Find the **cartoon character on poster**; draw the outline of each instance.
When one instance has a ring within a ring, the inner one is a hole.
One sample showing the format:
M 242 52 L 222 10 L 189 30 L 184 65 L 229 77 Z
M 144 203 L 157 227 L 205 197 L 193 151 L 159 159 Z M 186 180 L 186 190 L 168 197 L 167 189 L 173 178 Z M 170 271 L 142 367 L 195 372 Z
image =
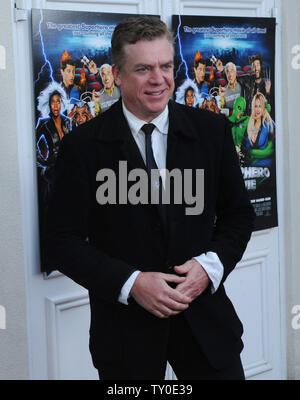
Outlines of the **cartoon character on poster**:
M 275 35 L 275 23 L 273 18 L 204 17 L 192 16 L 173 16 L 172 27 L 176 35 L 175 68 L 175 101 L 190 106 L 189 99 L 189 94 L 193 93 L 194 100 L 192 106 L 196 108 L 205 109 L 219 114 L 223 114 L 228 118 L 238 158 L 252 203 L 261 202 L 256 208 L 258 217 L 256 223 L 258 229 L 277 225 L 276 193 L 275 144 L 275 128 L 274 71 Z M 273 204 L 267 203 L 266 198 L 273 200 Z

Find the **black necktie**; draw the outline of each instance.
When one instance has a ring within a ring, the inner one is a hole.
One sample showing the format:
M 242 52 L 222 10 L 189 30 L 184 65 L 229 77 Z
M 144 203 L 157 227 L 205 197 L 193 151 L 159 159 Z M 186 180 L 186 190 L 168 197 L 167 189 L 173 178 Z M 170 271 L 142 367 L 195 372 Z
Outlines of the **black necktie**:
M 160 177 L 156 174 L 153 175 L 153 180 L 151 180 L 151 171 L 154 170 L 158 171 L 158 168 L 154 158 L 152 146 L 152 133 L 155 128 L 154 124 L 149 123 L 142 126 L 141 130 L 145 133 L 145 142 L 146 162 L 146 166 L 148 175 L 149 183 L 148 188 L 149 186 L 149 199 L 150 197 L 150 192 L 157 196 L 158 194 L 158 200 L 160 204 L 161 200 L 160 196 L 161 194 L 160 185 L 161 187 Z
M 150 176 L 151 178 L 151 170 L 154 169 L 158 169 L 154 158 L 152 146 L 152 133 L 155 128 L 154 124 L 149 123 L 144 125 L 143 125 L 141 129 L 145 134 L 145 140 L 146 160 L 146 165 L 149 178 Z
M 146 162 L 146 169 L 147 167 L 148 178 L 150 181 L 149 189 L 151 190 L 151 170 L 154 169 L 158 170 L 158 168 L 154 158 L 152 146 L 152 133 L 155 128 L 154 124 L 149 123 L 144 125 L 143 125 L 141 129 L 145 134 L 145 140 Z M 159 180 L 157 183 L 158 188 L 159 192 L 159 211 L 163 221 L 163 222 L 166 229 L 166 210 L 163 204 L 162 203 L 162 189 L 163 191 L 162 185 L 161 178 L 159 175 Z M 154 186 L 156 183 L 153 182 Z

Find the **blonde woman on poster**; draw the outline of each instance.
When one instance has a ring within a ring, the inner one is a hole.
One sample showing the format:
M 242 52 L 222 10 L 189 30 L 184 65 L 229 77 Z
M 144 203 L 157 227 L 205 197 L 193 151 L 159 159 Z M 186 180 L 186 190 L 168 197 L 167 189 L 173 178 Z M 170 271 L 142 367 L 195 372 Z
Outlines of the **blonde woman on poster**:
M 265 96 L 261 93 L 257 93 L 254 97 L 252 103 L 252 110 L 247 129 L 246 146 L 248 153 L 250 164 L 251 166 L 270 167 L 272 164 L 272 157 L 274 150 L 274 143 L 273 145 L 274 138 L 275 124 L 270 115 L 270 106 L 267 102 Z

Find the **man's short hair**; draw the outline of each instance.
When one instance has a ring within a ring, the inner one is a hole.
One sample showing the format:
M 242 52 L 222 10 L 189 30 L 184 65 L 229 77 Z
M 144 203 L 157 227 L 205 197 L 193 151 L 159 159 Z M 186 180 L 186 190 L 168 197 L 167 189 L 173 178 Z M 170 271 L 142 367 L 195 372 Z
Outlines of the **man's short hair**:
M 206 68 L 206 62 L 204 58 L 200 58 L 194 61 L 194 68 L 197 69 L 199 65 L 199 64 L 203 64 Z
M 102 64 L 99 69 L 100 73 L 101 76 L 102 74 L 102 70 L 103 68 L 107 68 L 111 70 L 112 70 L 112 66 L 110 64 L 106 63 L 104 64 Z
M 130 44 L 134 44 L 141 40 L 150 41 L 155 39 L 164 37 L 169 41 L 174 49 L 174 35 L 168 28 L 165 23 L 155 16 L 138 16 L 136 17 L 129 17 L 125 19 L 117 25 L 113 33 L 111 43 L 112 59 L 112 63 L 116 65 L 120 69 L 121 69 L 126 57 L 124 50 L 125 45 Z
M 233 67 L 235 71 L 237 71 L 236 66 L 233 62 L 228 62 L 225 67 L 225 73 L 227 78 L 227 69 L 229 66 Z
M 76 66 L 75 62 L 74 60 L 70 58 L 71 59 L 67 59 L 61 62 L 60 64 L 60 68 L 64 71 L 67 66 L 67 65 Z
M 262 53 L 251 56 L 248 57 L 250 65 L 251 64 L 255 63 L 253 62 L 257 60 L 260 62 L 261 68 L 262 66 L 262 54 L 260 54 Z
M 261 77 L 263 74 L 263 70 L 262 59 L 260 55 L 256 55 L 258 56 L 254 56 L 251 63 L 252 69 L 253 67 L 253 65 L 255 61 L 259 61 L 261 70 L 260 75 Z

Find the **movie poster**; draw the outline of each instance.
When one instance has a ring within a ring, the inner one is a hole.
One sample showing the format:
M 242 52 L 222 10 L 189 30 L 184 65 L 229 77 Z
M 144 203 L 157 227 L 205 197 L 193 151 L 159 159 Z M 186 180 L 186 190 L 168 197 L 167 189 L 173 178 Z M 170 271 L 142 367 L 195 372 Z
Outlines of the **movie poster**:
M 73 129 L 107 110 L 120 96 L 120 89 L 115 85 L 111 69 L 111 39 L 115 26 L 124 18 L 130 14 L 116 14 L 44 10 L 32 10 L 32 38 L 34 81 L 35 115 L 35 146 L 37 165 L 40 234 L 43 230 L 45 214 L 54 177 L 54 167 L 61 141 L 64 135 L 71 134 Z
M 259 230 L 277 226 L 276 173 L 275 161 L 276 157 L 276 129 L 274 91 L 275 39 L 275 18 L 259 18 L 180 16 L 174 15 L 172 19 L 172 28 L 176 36 L 175 59 L 175 86 L 174 100 L 191 107 L 207 109 L 216 113 L 222 113 L 228 118 L 231 128 L 233 139 L 247 190 L 256 213 L 255 230 Z

